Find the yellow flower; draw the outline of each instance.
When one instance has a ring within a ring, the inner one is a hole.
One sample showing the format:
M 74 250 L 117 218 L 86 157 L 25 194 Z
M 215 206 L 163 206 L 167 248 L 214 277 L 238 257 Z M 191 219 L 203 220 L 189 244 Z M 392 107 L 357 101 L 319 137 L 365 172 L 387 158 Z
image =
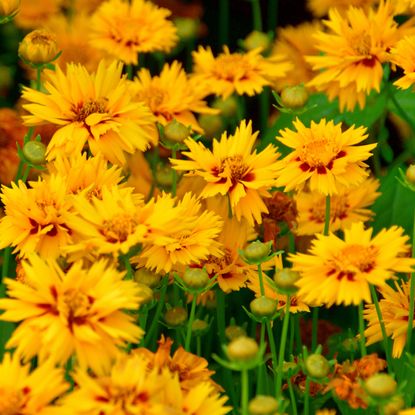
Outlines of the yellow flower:
M 78 216 L 73 216 L 70 221 L 70 226 L 76 233 L 78 244 L 67 247 L 66 252 L 72 253 L 82 253 L 86 251 L 90 254 L 96 255 L 107 254 L 112 255 L 116 257 L 120 254 L 126 254 L 133 246 L 137 245 L 144 240 L 144 236 L 147 230 L 139 221 L 140 208 L 144 205 L 141 195 L 133 194 L 131 188 L 120 189 L 116 186 L 109 188 L 103 187 L 101 193 L 100 198 L 94 197 L 90 199 L 84 196 L 79 196 L 73 199 L 73 204 Z
M 393 12 L 389 2 L 382 1 L 376 11 L 371 8 L 367 14 L 363 9 L 353 7 L 349 8 L 344 18 L 337 9 L 330 9 L 329 14 L 329 20 L 323 22 L 329 28 L 328 32 L 319 31 L 315 36 L 317 50 L 323 54 L 308 57 L 308 61 L 312 64 L 314 70 L 321 72 L 307 84 L 314 87 L 318 90 L 326 92 L 330 100 L 338 97 L 341 112 L 345 109 L 352 111 L 357 102 L 362 109 L 365 105 L 366 97 L 373 90 L 379 92 L 383 74 L 382 64 L 389 59 L 388 51 L 398 41 L 400 34 L 397 23 L 393 20 Z
M 377 191 L 379 186 L 379 181 L 373 178 L 369 178 L 356 187 L 343 189 L 338 193 L 332 195 L 330 202 L 330 224 L 329 229 L 333 232 L 340 229 L 344 230 L 349 227 L 354 222 L 365 222 L 373 218 L 374 213 L 369 208 L 380 195 Z M 325 219 L 325 195 L 315 192 L 301 191 L 294 197 L 296 204 L 298 213 L 296 234 L 300 235 L 310 235 L 323 232 Z
M 47 21 L 51 17 L 59 13 L 62 0 L 21 0 L 20 10 L 15 19 L 15 22 L 18 27 L 25 29 L 36 29 L 43 26 Z
M 53 401 L 67 390 L 69 385 L 64 382 L 64 373 L 62 369 L 57 369 L 49 362 L 39 366 L 30 373 L 30 365 L 21 365 L 19 357 L 16 353 L 11 357 L 9 353 L 6 353 L 0 366 L 0 414 L 5 415 L 21 414 L 30 415 L 45 415 L 55 413 L 51 404 Z
M 372 239 L 372 228 L 365 230 L 362 222 L 352 224 L 344 233 L 344 242 L 334 234 L 327 236 L 319 234 L 313 242 L 308 254 L 291 254 L 289 259 L 293 264 L 293 269 L 302 275 L 297 284 L 300 288 L 298 294 L 308 303 L 325 304 L 328 308 L 334 304 L 357 305 L 362 301 L 370 303 L 371 299 L 369 284 L 373 284 L 381 287 L 386 285 L 386 280 L 393 278 L 395 272 L 411 272 L 415 259 L 405 257 L 409 252 L 408 237 L 403 235 L 403 229 L 396 226 L 381 231 Z
M 410 285 L 409 283 L 401 280 L 399 285 L 396 281 L 394 285 L 395 289 L 388 285 L 383 286 L 379 290 L 383 298 L 379 302 L 383 320 L 385 327 L 387 336 L 391 336 L 393 343 L 392 355 L 395 359 L 401 356 L 406 343 L 408 325 Z M 364 312 L 364 316 L 368 323 L 368 326 L 364 333 L 367 340 L 367 345 L 370 345 L 383 339 L 379 322 L 375 308 L 373 304 L 367 304 Z M 412 324 L 415 326 L 415 319 Z
M 83 268 L 81 262 L 74 263 L 65 274 L 56 262 L 46 262 L 33 255 L 29 262 L 23 261 L 22 265 L 25 273 L 24 283 L 10 279 L 5 280 L 9 298 L 0 300 L 0 308 L 5 310 L 0 319 L 6 321 L 21 322 L 6 345 L 7 348 L 16 348 L 16 353 L 27 361 L 37 354 L 40 362 L 50 359 L 54 362 L 63 365 L 74 353 L 81 368 L 89 367 L 98 372 L 106 368 L 118 352 L 118 347 L 125 346 L 127 342 L 137 342 L 142 335 L 142 331 L 137 325 L 134 317 L 122 310 L 137 310 L 140 302 L 140 288 L 134 281 L 123 281 L 124 274 L 111 267 L 106 260 L 97 261 L 88 269 Z
M 204 100 L 203 100 L 208 93 L 202 85 L 189 79 L 178 61 L 174 61 L 171 65 L 165 64 L 159 76 L 151 76 L 149 70 L 145 69 L 140 70 L 133 84 L 137 99 L 146 103 L 161 124 L 165 125 L 174 119 L 198 132 L 203 132 L 195 117 L 194 113 L 204 113 L 202 114 L 216 113 L 217 110 L 209 108 Z
M 74 215 L 70 211 L 72 206 L 66 198 L 66 185 L 63 177 L 56 175 L 52 175 L 48 179 L 30 183 L 29 189 L 21 180 L 18 184 L 12 183 L 10 188 L 3 186 L 1 200 L 5 207 L 5 215 L 0 221 L 0 247 L 15 246 L 14 252 L 20 252 L 21 257 L 35 252 L 45 258 L 56 259 L 61 253 L 61 249 L 72 241 L 72 231 L 68 224 L 68 220 Z
M 190 193 L 186 193 L 180 201 L 168 194 L 164 194 L 157 199 L 153 199 L 142 209 L 138 220 L 147 228 L 142 251 L 134 260 L 157 272 L 169 272 L 173 267 L 190 265 L 192 263 L 197 263 L 212 254 L 218 256 L 220 252 L 219 245 L 216 239 L 222 228 L 222 222 L 219 216 L 208 210 L 201 211 L 201 203 Z
M 375 0 L 307 0 L 307 4 L 308 8 L 315 16 L 320 18 L 324 16 L 328 13 L 331 8 L 337 9 L 340 13 L 344 14 L 348 9 L 351 6 L 362 8 L 367 8 L 375 3 Z
M 209 92 L 220 96 L 225 99 L 235 92 L 239 95 L 245 94 L 252 96 L 261 93 L 264 87 L 271 85 L 272 81 L 284 77 L 291 66 L 288 62 L 284 61 L 284 57 L 275 55 L 271 57 L 266 58 L 261 55 L 261 47 L 244 53 L 230 53 L 228 47 L 224 46 L 224 51 L 215 58 L 209 46 L 206 50 L 200 45 L 198 50 L 193 52 L 194 66 L 194 73 L 192 77 L 195 82 L 206 86 Z
M 111 0 L 102 4 L 93 14 L 90 37 L 92 46 L 108 52 L 117 59 L 119 59 L 127 64 L 138 64 L 138 53 L 142 53 L 159 51 L 170 52 L 178 40 L 174 24 L 167 19 L 171 13 L 168 9 L 159 7 L 149 1 L 141 0 L 134 0 L 130 2 L 125 0 Z
M 6 17 L 11 16 L 17 13 L 19 9 L 20 5 L 20 0 L 0 0 L 0 17 Z
M 23 117 L 27 125 L 37 125 L 47 122 L 60 126 L 53 136 L 47 148 L 47 156 L 50 160 L 62 155 L 71 155 L 81 152 L 87 142 L 93 155 L 100 153 L 113 164 L 125 164 L 124 152 L 132 153 L 136 150 L 143 150 L 147 148 L 150 142 L 156 143 L 158 135 L 154 118 L 150 111 L 141 103 L 134 101 L 129 93 L 129 84 L 122 74 L 122 64 L 113 61 L 110 65 L 101 60 L 96 73 L 90 74 L 82 65 L 68 64 L 66 75 L 57 65 L 56 72 L 48 71 L 47 81 L 44 85 L 47 93 L 40 92 L 27 87 L 23 88 L 23 99 L 30 101 L 23 107 L 31 114 Z
M 313 55 L 318 53 L 312 35 L 322 27 L 319 21 L 313 22 L 307 22 L 294 26 L 288 26 L 283 28 L 279 28 L 277 32 L 277 36 L 271 55 L 282 55 L 286 56 L 288 61 L 292 64 L 292 68 L 287 73 L 285 77 L 276 79 L 273 84 L 278 91 L 285 87 L 297 85 L 310 81 L 316 73 L 312 70 L 311 65 L 304 59 L 308 55 Z
M 319 409 L 321 410 L 317 410 L 316 415 L 336 415 L 336 413 L 337 413 L 335 409 Z
M 407 36 L 401 40 L 397 43 L 396 47 L 391 50 L 392 58 L 391 57 L 392 62 L 396 64 L 402 68 L 404 72 L 404 76 L 395 81 L 394 84 L 395 85 L 402 89 L 406 89 L 412 86 L 415 82 L 415 69 L 413 64 L 415 57 L 415 36 Z
M 261 214 L 268 211 L 262 198 L 271 196 L 268 189 L 274 185 L 277 174 L 277 165 L 276 161 L 279 155 L 273 146 L 269 145 L 261 152 L 252 151 L 258 132 L 252 133 L 252 124 L 242 121 L 234 134 L 228 137 L 225 131 L 220 140 L 214 139 L 212 151 L 206 148 L 202 143 L 189 139 L 184 142 L 190 150 L 182 153 L 191 160 L 170 160 L 176 170 L 190 170 L 190 174 L 202 177 L 207 184 L 201 193 L 201 197 L 206 198 L 218 195 L 229 199 L 232 212 L 238 220 L 245 217 L 252 226 L 254 222 L 261 223 L 262 219 Z
M 280 131 L 281 136 L 276 139 L 294 150 L 282 160 L 277 163 L 280 175 L 276 182 L 276 186 L 285 186 L 285 191 L 302 188 L 304 184 L 308 183 L 312 192 L 317 191 L 327 195 L 331 195 L 339 192 L 341 188 L 354 186 L 362 182 L 369 173 L 364 169 L 368 166 L 362 162 L 371 156 L 370 152 L 377 144 L 372 144 L 357 146 L 356 145 L 367 138 L 366 129 L 362 127 L 351 127 L 343 132 L 341 124 L 336 124 L 332 121 L 321 120 L 318 124 L 312 121 L 310 127 L 305 127 L 299 119 L 293 122 L 297 132 L 287 129 Z
M 45 64 L 51 62 L 58 55 L 58 47 L 55 35 L 49 31 L 43 29 L 39 29 L 31 32 L 25 36 L 20 44 L 19 43 L 18 53 L 24 60 L 33 64 Z

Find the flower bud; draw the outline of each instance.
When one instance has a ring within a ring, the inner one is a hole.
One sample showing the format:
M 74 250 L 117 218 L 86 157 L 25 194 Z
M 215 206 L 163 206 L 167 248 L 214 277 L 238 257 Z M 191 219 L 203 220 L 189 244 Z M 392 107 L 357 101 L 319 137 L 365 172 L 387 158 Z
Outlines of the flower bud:
M 302 85 L 297 85 L 295 86 L 290 86 L 283 89 L 280 95 L 281 101 L 285 107 L 292 109 L 298 109 L 303 107 L 308 101 L 309 95 L 307 89 Z
M 246 331 L 243 327 L 235 325 L 231 325 L 225 328 L 225 335 L 229 341 L 231 341 L 236 339 L 239 337 L 246 337 Z
M 305 363 L 305 368 L 308 375 L 316 379 L 321 379 L 327 376 L 330 370 L 330 366 L 328 360 L 323 356 L 319 354 L 312 354 L 307 357 L 304 363 Z
M 140 304 L 143 305 L 150 303 L 153 300 L 154 296 L 153 290 L 148 286 L 140 283 L 137 283 L 138 287 L 139 285 L 140 291 L 139 295 L 140 297 Z
M 390 401 L 385 404 L 382 409 L 383 409 L 383 415 L 398 415 L 398 414 L 402 408 L 403 409 L 405 405 L 405 403 L 401 395 L 397 395 L 393 397 L 392 397 Z
M 18 53 L 21 58 L 26 61 L 33 64 L 45 64 L 54 60 L 59 52 L 55 36 L 49 31 L 43 29 L 39 29 L 31 32 L 25 36 L 19 46 Z
M 209 114 L 203 114 L 199 116 L 198 121 L 200 125 L 204 131 L 204 135 L 208 138 L 212 138 L 217 136 L 223 131 L 225 127 L 222 119 L 219 115 Z
M 0 21 L 4 18 L 13 16 L 14 15 L 18 12 L 20 5 L 20 0 L 0 0 Z
M 198 268 L 188 268 L 185 272 L 182 278 L 184 282 L 189 288 L 196 289 L 202 289 L 206 287 L 210 281 L 208 273 L 204 269 Z
M 406 173 L 406 177 L 408 181 L 412 184 L 415 184 L 415 164 L 412 164 L 407 168 Z
M 262 48 L 263 52 L 267 52 L 269 49 L 271 45 L 271 41 L 270 37 L 266 33 L 254 30 L 249 34 L 247 36 L 243 41 L 243 46 L 245 50 L 249 51 L 257 48 L 260 47 Z
M 236 115 L 238 107 L 238 103 L 236 97 L 232 95 L 225 99 L 220 98 L 216 98 L 212 105 L 212 107 L 218 109 L 223 117 L 233 117 Z
M 392 396 L 396 392 L 397 386 L 396 382 L 389 374 L 385 373 L 377 373 L 368 378 L 365 382 L 365 388 L 367 392 L 371 397 L 376 398 L 388 398 Z
M 270 396 L 261 395 L 257 395 L 256 397 L 252 399 L 249 403 L 248 409 L 249 415 L 278 415 L 278 401 L 274 397 Z
M 265 260 L 269 254 L 271 250 L 271 244 L 269 243 L 264 243 L 258 240 L 256 240 L 248 245 L 243 252 L 246 259 L 252 261 L 256 261 L 260 262 L 261 260 Z
M 178 143 L 182 142 L 190 136 L 191 129 L 175 119 L 174 119 L 164 126 L 164 136 L 167 140 L 171 142 Z
M 191 18 L 181 17 L 174 18 L 174 23 L 177 29 L 177 34 L 180 39 L 185 42 L 192 39 L 196 38 L 198 30 L 199 24 L 197 20 Z
M 45 159 L 46 149 L 45 145 L 42 142 L 38 141 L 29 141 L 24 145 L 23 149 L 23 153 L 26 159 L 31 163 L 35 165 L 40 165 L 45 163 Z
M 284 269 L 277 270 L 274 275 L 274 281 L 278 289 L 285 292 L 294 293 L 298 290 L 296 283 L 300 277 L 299 273 L 288 268 L 282 268 Z
M 164 315 L 164 320 L 168 325 L 172 327 L 176 327 L 180 326 L 186 322 L 187 320 L 187 310 L 183 307 L 179 306 L 175 306 L 167 310 Z
M 227 347 L 227 352 L 229 359 L 236 361 L 248 361 L 254 359 L 258 353 L 259 349 L 257 342 L 253 339 L 248 337 L 242 336 L 243 337 L 238 337 L 230 342 Z
M 274 315 L 277 310 L 277 305 L 276 301 L 268 297 L 262 296 L 254 299 L 250 304 L 250 310 L 255 316 L 259 318 L 266 317 L 270 317 Z
M 195 335 L 201 335 L 207 332 L 209 328 L 209 324 L 204 320 L 199 319 L 195 319 L 192 324 L 192 331 L 194 334 Z
M 159 284 L 161 278 L 160 274 L 155 273 L 145 268 L 140 268 L 135 272 L 134 276 L 134 280 L 138 283 L 140 283 L 145 285 L 153 289 L 154 288 Z
M 172 185 L 173 181 L 173 172 L 172 168 L 168 165 L 165 165 L 158 167 L 155 173 L 155 178 L 158 184 L 163 187 L 168 187 Z

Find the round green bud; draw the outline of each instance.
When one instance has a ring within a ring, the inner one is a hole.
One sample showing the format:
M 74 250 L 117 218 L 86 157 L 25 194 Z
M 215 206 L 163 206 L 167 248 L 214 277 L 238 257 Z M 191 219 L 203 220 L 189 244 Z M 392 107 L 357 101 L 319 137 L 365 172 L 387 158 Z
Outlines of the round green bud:
M 345 351 L 351 352 L 351 351 L 353 352 L 358 350 L 358 342 L 356 338 L 347 338 L 345 339 L 344 339 L 342 343 L 341 343 Z
M 307 357 L 304 363 L 307 374 L 312 377 L 316 379 L 321 379 L 327 376 L 330 370 L 330 366 L 328 360 L 323 356 L 319 354 L 312 354 Z
M 153 289 L 153 288 L 157 287 L 160 282 L 161 278 L 160 274 L 155 273 L 145 268 L 140 268 L 135 272 L 134 276 L 134 280 L 138 283 L 144 284 Z
M 210 280 L 208 273 L 204 269 L 198 268 L 188 268 L 185 272 L 182 278 L 184 282 L 188 287 L 196 290 L 205 288 L 209 284 Z
M 247 260 L 254 261 L 258 261 L 265 260 L 269 254 L 271 250 L 271 247 L 269 243 L 264 243 L 258 240 L 251 243 L 246 247 L 244 251 L 244 255 Z
M 167 140 L 171 142 L 178 143 L 182 142 L 190 136 L 191 129 L 183 124 L 179 122 L 175 119 L 174 119 L 164 126 L 164 136 Z
M 139 295 L 140 297 L 140 304 L 143 305 L 150 303 L 153 300 L 154 296 L 153 290 L 148 286 L 144 284 L 140 283 L 137 283 L 140 289 Z
M 235 325 L 231 325 L 225 328 L 225 335 L 229 341 L 231 341 L 236 339 L 239 337 L 246 337 L 246 331 L 243 327 Z
M 158 184 L 163 187 L 168 187 L 172 185 L 173 181 L 173 170 L 170 166 L 166 164 L 167 165 L 158 166 L 155 173 L 155 178 Z
M 164 315 L 164 320 L 169 326 L 173 327 L 177 327 L 183 325 L 187 320 L 187 315 L 188 317 L 187 310 L 183 307 L 179 306 L 175 306 L 167 310 Z
M 196 335 L 201 335 L 207 332 L 209 328 L 209 324 L 204 320 L 199 319 L 195 319 L 192 324 L 192 332 Z
M 392 396 L 396 392 L 397 386 L 396 382 L 389 374 L 385 373 L 377 373 L 368 378 L 365 382 L 365 388 L 367 392 L 371 397 L 376 398 L 388 398 Z
M 271 41 L 270 37 L 266 33 L 254 30 L 249 34 L 247 36 L 243 41 L 243 45 L 244 49 L 248 51 L 256 49 L 260 46 L 264 52 L 268 51 L 271 45 Z
M 195 19 L 183 17 L 177 17 L 173 20 L 177 30 L 177 35 L 181 40 L 185 41 L 196 38 L 199 25 L 199 22 Z
M 277 310 L 277 305 L 276 301 L 268 297 L 262 296 L 251 301 L 250 305 L 250 309 L 252 313 L 258 318 L 265 317 L 270 317 L 274 315 Z
M 23 153 L 26 159 L 31 163 L 35 165 L 40 165 L 45 163 L 45 159 L 46 149 L 45 145 L 42 142 L 38 141 L 29 141 L 24 145 L 23 149 Z
M 383 409 L 383 414 L 386 415 L 398 415 L 399 411 L 404 408 L 405 404 L 403 397 L 401 395 L 397 395 L 392 397 L 390 401 L 385 404 L 382 409 Z
M 407 168 L 406 173 L 406 177 L 408 181 L 412 184 L 415 184 L 415 164 L 412 164 Z
M 225 126 L 221 116 L 213 114 L 203 114 L 199 116 L 198 121 L 204 132 L 205 137 L 210 138 L 217 137 L 224 130 Z
M 256 397 L 252 399 L 249 403 L 248 408 L 249 415 L 278 415 L 278 401 L 274 397 L 270 396 L 261 395 L 257 395 Z
M 253 359 L 257 356 L 259 349 L 257 342 L 253 339 L 248 337 L 243 336 L 235 339 L 230 342 L 227 347 L 227 353 L 230 360 L 239 361 L 248 361 Z
M 297 85 L 295 86 L 290 86 L 283 89 L 280 95 L 281 100 L 284 106 L 291 109 L 298 109 L 303 107 L 308 102 L 309 94 L 306 88 L 302 85 Z
M 300 277 L 299 273 L 289 268 L 282 268 L 284 269 L 277 270 L 274 275 L 274 281 L 277 287 L 282 290 L 289 291 L 295 293 L 298 289 L 296 283 Z
M 235 96 L 231 95 L 231 96 L 225 99 L 220 98 L 216 98 L 212 104 L 212 107 L 217 109 L 220 110 L 221 115 L 225 117 L 233 117 L 236 115 L 238 107 L 238 102 Z

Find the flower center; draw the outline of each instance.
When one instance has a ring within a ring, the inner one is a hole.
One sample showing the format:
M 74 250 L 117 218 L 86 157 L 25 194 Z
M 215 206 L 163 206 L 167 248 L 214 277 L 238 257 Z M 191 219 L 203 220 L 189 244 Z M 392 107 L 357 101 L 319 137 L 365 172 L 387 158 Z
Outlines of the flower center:
M 106 391 L 105 396 L 97 396 L 96 399 L 98 401 L 105 402 L 109 402 L 118 409 L 122 409 L 123 413 L 130 414 L 131 406 L 138 406 L 141 404 L 145 404 L 150 398 L 149 394 L 145 391 L 138 391 L 133 387 L 126 385 L 121 386 L 108 384 L 106 385 L 102 385 L 102 389 Z
M 350 205 L 348 201 L 348 197 L 345 195 L 334 195 L 331 197 L 330 212 L 330 221 L 333 222 L 337 219 L 345 219 L 348 214 L 348 210 L 350 209 Z M 317 223 L 324 223 L 325 219 L 325 203 L 315 203 L 310 207 L 309 211 L 310 215 L 309 219 Z
M 235 80 L 241 80 L 247 77 L 247 72 L 252 69 L 248 62 L 244 58 L 241 54 L 234 54 L 230 55 L 223 55 L 217 60 L 217 64 L 213 70 L 214 74 L 217 78 L 232 82 Z
M 243 161 L 243 155 L 234 155 L 225 158 L 221 163 L 219 167 L 215 173 L 220 177 L 224 179 L 228 179 L 228 177 L 234 186 L 239 180 L 250 181 L 254 179 L 254 174 L 249 172 L 249 168 Z
M 230 272 L 222 272 L 227 268 L 233 263 L 233 257 L 231 252 L 227 247 L 224 251 L 224 255 L 220 257 L 209 255 L 207 259 L 202 262 L 201 266 L 206 268 L 206 270 L 211 278 L 218 274 L 223 278 L 229 278 L 232 276 Z
M 102 225 L 101 232 L 109 243 L 121 243 L 126 241 L 129 235 L 134 233 L 138 224 L 137 220 L 128 214 L 120 214 L 108 220 L 105 220 Z
M 94 301 L 93 298 L 78 290 L 74 289 L 70 289 L 63 294 L 61 303 L 59 305 L 59 310 L 66 318 L 70 328 L 74 324 L 80 325 L 86 323 L 86 319 L 90 312 L 90 309 Z
M 7 388 L 0 388 L 0 415 L 19 415 L 21 412 L 23 402 L 22 401 L 22 393 L 14 389 Z
M 331 270 L 326 274 L 329 276 L 336 274 L 338 279 L 346 278 L 351 281 L 354 281 L 356 274 L 369 273 L 375 266 L 375 261 L 377 253 L 377 248 L 373 246 L 364 246 L 357 244 L 350 244 L 345 247 L 330 260 L 330 264 Z
M 78 105 L 78 108 L 74 109 L 75 114 L 74 121 L 84 122 L 87 117 L 92 114 L 97 113 L 106 113 L 106 98 L 101 98 L 97 100 L 89 100 L 82 104 Z
M 370 55 L 371 49 L 371 37 L 367 34 L 359 34 L 361 35 L 356 35 L 352 37 L 351 42 L 352 47 L 355 52 L 359 55 Z

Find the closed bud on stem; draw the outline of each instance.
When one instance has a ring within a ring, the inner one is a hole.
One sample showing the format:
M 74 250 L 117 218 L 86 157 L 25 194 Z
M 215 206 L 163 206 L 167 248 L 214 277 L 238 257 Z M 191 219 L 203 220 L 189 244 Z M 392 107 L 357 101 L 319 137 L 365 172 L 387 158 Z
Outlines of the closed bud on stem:
M 40 165 L 45 163 L 45 159 L 46 149 L 45 145 L 42 142 L 38 141 L 29 141 L 24 145 L 23 149 L 23 153 L 26 159 L 31 163 L 35 165 Z
M 258 240 L 251 243 L 247 246 L 243 252 L 246 259 L 252 261 L 256 261 L 261 262 L 261 261 L 266 259 L 269 254 L 271 250 L 271 245 L 268 243 L 264 243 Z
M 196 38 L 199 25 L 198 21 L 194 19 L 185 17 L 177 17 L 174 19 L 174 23 L 177 29 L 177 34 L 180 39 L 185 42 L 192 39 Z
M 164 315 L 164 319 L 167 324 L 172 327 L 177 327 L 182 325 L 187 321 L 187 317 L 188 317 L 187 311 L 184 307 L 178 306 L 170 308 L 166 311 Z
M 212 138 L 219 135 L 223 131 L 225 127 L 222 119 L 219 115 L 211 114 L 202 114 L 198 119 L 200 125 L 204 131 L 204 135 L 208 138 Z
M 200 268 L 188 268 L 185 272 L 182 278 L 184 282 L 189 288 L 196 289 L 203 289 L 208 285 L 210 281 L 209 276 L 205 270 Z
M 218 109 L 223 116 L 226 117 L 233 117 L 236 115 L 238 107 L 238 103 L 236 98 L 234 98 L 236 97 L 232 95 L 225 99 L 220 98 L 216 98 L 212 105 L 212 107 Z
M 298 290 L 296 283 L 300 277 L 299 273 L 288 268 L 282 268 L 284 269 L 277 270 L 274 275 L 274 281 L 278 289 L 285 292 L 294 293 Z
M 182 142 L 190 136 L 190 132 L 191 132 L 190 128 L 179 122 L 175 119 L 171 120 L 168 124 L 164 126 L 164 136 L 167 140 L 171 142 L 178 143 Z
M 0 0 L 0 21 L 4 18 L 6 18 L 14 15 L 18 12 L 20 5 L 20 0 Z
M 368 378 L 365 382 L 365 388 L 368 394 L 373 398 L 379 398 L 383 399 L 391 397 L 396 391 L 397 387 L 397 383 L 389 374 L 385 373 L 377 373 Z
M 248 409 L 249 415 L 278 415 L 278 406 L 279 408 L 278 402 L 275 398 L 271 396 L 262 395 L 258 395 L 249 402 Z
M 249 51 L 257 48 L 260 47 L 262 48 L 263 52 L 267 52 L 269 49 L 271 45 L 271 41 L 270 37 L 266 33 L 254 30 L 249 34 L 247 36 L 243 41 L 243 46 L 245 50 Z
M 236 339 L 239 337 L 246 337 L 246 331 L 243 327 L 235 325 L 231 325 L 225 328 L 225 334 L 228 340 L 231 341 Z
M 415 184 L 415 164 L 412 164 L 407 168 L 406 173 L 406 177 L 408 181 L 412 184 Z
M 397 395 L 392 397 L 390 401 L 385 404 L 382 409 L 383 409 L 383 415 L 398 415 L 400 411 L 400 410 L 404 408 L 405 404 L 403 397 L 401 395 Z
M 319 354 L 310 354 L 306 359 L 304 363 L 307 374 L 308 375 L 316 379 L 321 379 L 327 376 L 330 370 L 330 365 L 327 359 L 323 356 Z
M 154 288 L 158 285 L 161 279 L 161 278 L 160 274 L 155 273 L 145 268 L 140 268 L 135 272 L 134 276 L 134 280 L 139 283 L 143 284 L 153 289 Z
M 196 335 L 201 335 L 207 332 L 209 328 L 209 324 L 204 320 L 199 319 L 195 319 L 192 324 L 192 332 Z
M 25 36 L 19 46 L 18 51 L 19 56 L 26 61 L 33 64 L 46 64 L 54 60 L 59 52 L 55 36 L 49 31 L 43 29 L 39 29 L 31 32 Z
M 250 306 L 251 311 L 255 316 L 259 318 L 266 317 L 270 317 L 274 315 L 277 310 L 277 305 L 276 301 L 268 297 L 262 296 L 251 301 Z
M 242 362 L 244 361 L 248 361 L 253 359 L 257 356 L 259 349 L 257 342 L 253 339 L 248 337 L 242 336 L 244 337 L 239 337 L 233 340 L 228 344 L 227 349 L 227 353 L 230 360 L 238 361 Z
M 281 101 L 285 107 L 292 109 L 298 109 L 304 107 L 308 101 L 309 95 L 307 90 L 304 85 L 297 85 L 295 86 L 290 86 L 283 89 L 280 95 Z
M 168 187 L 172 185 L 173 181 L 173 169 L 168 165 L 164 165 L 162 166 L 157 168 L 156 172 L 155 173 L 155 178 L 158 184 L 163 187 Z
M 140 288 L 140 304 L 143 305 L 150 303 L 153 300 L 154 296 L 153 290 L 148 286 L 141 283 L 137 283 L 137 284 Z

